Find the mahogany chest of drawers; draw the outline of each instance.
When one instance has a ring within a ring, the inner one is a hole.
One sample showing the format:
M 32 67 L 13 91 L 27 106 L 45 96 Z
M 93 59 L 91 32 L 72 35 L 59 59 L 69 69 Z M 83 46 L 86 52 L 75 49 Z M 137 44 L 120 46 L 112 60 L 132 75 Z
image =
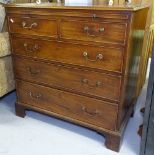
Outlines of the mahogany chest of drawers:
M 12 54 L 16 83 L 17 94 L 16 111 L 17 116 L 25 117 L 25 110 L 34 110 L 90 128 L 100 133 L 105 135 L 107 148 L 111 149 L 115 151 L 119 151 L 122 136 L 126 125 L 133 112 L 134 104 L 137 98 L 136 93 L 140 62 L 143 54 L 142 49 L 143 37 L 135 39 L 140 32 L 144 34 L 148 8 L 143 6 L 136 7 L 132 6 L 128 7 L 116 6 L 111 7 L 99 5 L 91 6 L 69 6 L 53 4 L 43 4 L 39 5 L 33 4 L 11 4 L 6 6 L 6 10 L 12 50 Z M 140 45 L 138 50 L 134 51 L 133 49 L 136 44 Z

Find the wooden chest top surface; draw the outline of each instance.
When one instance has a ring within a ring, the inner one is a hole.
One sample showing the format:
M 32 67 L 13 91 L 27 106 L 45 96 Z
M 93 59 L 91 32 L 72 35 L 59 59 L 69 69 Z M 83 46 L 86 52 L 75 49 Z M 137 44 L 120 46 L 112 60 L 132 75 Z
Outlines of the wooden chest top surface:
M 43 3 L 39 4 L 33 3 L 12 4 L 8 4 L 4 7 L 10 8 L 10 7 L 27 8 L 39 8 L 56 9 L 74 9 L 91 10 L 119 10 L 132 11 L 136 11 L 150 6 L 146 5 L 147 4 L 132 4 L 128 5 L 124 4 L 125 5 L 119 4 L 115 4 L 112 6 L 110 6 L 104 2 L 98 1 L 92 1 L 92 0 L 86 3 L 73 3 L 69 2 L 68 4 L 68 2 L 64 3 Z

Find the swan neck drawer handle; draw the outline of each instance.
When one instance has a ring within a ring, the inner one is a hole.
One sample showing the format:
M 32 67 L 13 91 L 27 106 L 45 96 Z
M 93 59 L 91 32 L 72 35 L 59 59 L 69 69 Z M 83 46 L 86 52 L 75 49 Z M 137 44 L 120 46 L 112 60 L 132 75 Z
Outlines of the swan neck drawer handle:
M 87 52 L 83 52 L 83 55 L 85 59 L 90 61 L 95 62 L 99 60 L 102 60 L 103 58 L 103 54 L 98 54 L 96 57 L 96 59 L 90 59 L 88 53 Z
M 89 115 L 90 116 L 95 116 L 100 114 L 97 110 L 93 111 L 94 112 L 88 111 L 88 110 L 84 105 L 82 108 L 82 111 Z
M 31 98 L 37 99 L 41 99 L 43 95 L 40 93 L 34 93 L 30 92 L 29 95 Z
M 92 18 L 94 19 L 98 16 L 96 14 L 92 14 Z
M 84 84 L 88 85 L 90 87 L 94 87 L 92 88 L 98 87 L 102 87 L 103 85 L 104 84 L 100 81 L 96 81 L 96 83 L 95 84 L 91 84 L 88 79 L 84 78 L 82 80 L 81 78 L 81 83 Z
M 86 34 L 91 37 L 96 37 L 100 35 L 101 35 L 101 32 L 102 34 L 105 30 L 106 29 L 102 27 L 97 30 L 90 30 L 92 29 L 87 26 L 85 26 L 84 29 L 83 29 Z
M 26 43 L 24 43 L 24 45 L 25 51 L 31 53 L 39 50 L 39 45 L 37 44 L 33 45 L 35 46 L 29 47 L 30 46 Z
M 22 23 L 22 27 L 25 29 L 27 29 L 32 30 L 30 29 L 35 28 L 39 25 L 36 23 L 37 22 L 30 24 L 30 26 L 27 26 L 27 24 L 24 20 Z
M 101 32 L 101 33 L 105 31 L 105 28 L 99 28 L 99 32 Z
M 85 26 L 84 28 L 84 32 L 88 35 L 86 36 L 95 37 L 96 37 L 96 34 L 94 34 L 90 31 L 93 31 L 87 26 Z
M 30 67 L 27 67 L 28 72 L 33 76 L 35 76 L 39 74 L 40 74 L 40 70 L 34 70 Z

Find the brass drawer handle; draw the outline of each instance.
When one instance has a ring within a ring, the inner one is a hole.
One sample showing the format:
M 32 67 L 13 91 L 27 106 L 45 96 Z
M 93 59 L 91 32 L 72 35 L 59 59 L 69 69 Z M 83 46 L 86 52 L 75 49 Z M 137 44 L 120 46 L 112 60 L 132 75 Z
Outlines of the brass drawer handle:
M 24 47 L 26 52 L 31 53 L 39 50 L 39 48 L 40 48 L 38 44 L 33 45 L 35 46 L 29 47 L 30 46 L 26 43 L 24 43 Z
M 105 31 L 105 28 L 99 28 L 99 32 L 101 32 L 101 33 Z
M 34 70 L 30 67 L 27 67 L 28 72 L 33 76 L 35 76 L 39 74 L 40 74 L 40 70 Z
M 42 98 L 43 95 L 39 93 L 34 93 L 30 92 L 29 95 L 31 98 L 38 99 Z
M 96 83 L 94 85 L 89 83 L 89 80 L 85 78 L 81 79 L 81 81 L 82 84 L 87 84 L 89 86 L 94 88 L 95 87 L 102 87 L 103 85 L 104 84 L 100 81 L 96 81 Z
M 84 29 L 84 31 L 88 36 L 93 37 L 97 37 L 98 36 L 105 31 L 105 28 L 101 27 L 103 28 L 100 28 L 96 31 L 92 30 L 87 26 L 85 26 Z
M 90 61 L 95 62 L 99 60 L 102 60 L 103 58 L 103 54 L 99 54 L 97 55 L 95 60 L 89 58 L 88 53 L 87 52 L 83 52 L 83 55 L 85 59 Z
M 100 81 L 97 81 L 96 83 L 96 87 L 102 87 L 103 85 L 104 84 Z
M 90 116 L 95 116 L 100 114 L 99 111 L 96 110 L 92 112 L 91 111 L 87 111 L 89 110 L 84 106 L 82 108 L 83 113 L 84 112 Z
M 27 25 L 25 21 L 22 22 L 22 27 L 25 29 L 29 29 L 29 30 L 33 28 L 35 28 L 39 25 L 37 23 L 33 23 L 29 26 L 25 26 Z
M 94 19 L 98 16 L 95 14 L 93 14 L 92 17 Z
M 89 27 L 87 25 L 85 28 L 84 26 L 84 31 L 87 35 L 92 37 L 96 37 L 96 34 L 93 34 L 89 31 L 91 31 Z

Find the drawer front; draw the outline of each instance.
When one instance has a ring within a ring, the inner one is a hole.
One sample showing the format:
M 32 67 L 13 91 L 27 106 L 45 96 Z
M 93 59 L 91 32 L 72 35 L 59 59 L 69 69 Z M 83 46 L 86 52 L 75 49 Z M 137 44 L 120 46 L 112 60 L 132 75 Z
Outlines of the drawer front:
M 57 38 L 57 21 L 55 19 L 51 20 L 47 19 L 28 18 L 22 18 L 10 17 L 9 20 L 9 31 L 12 33 L 17 33 L 29 35 L 33 35 L 46 36 Z
M 45 84 L 54 87 L 61 88 L 89 95 L 94 96 L 105 99 L 105 98 L 108 99 L 112 100 L 117 101 L 119 100 L 120 94 L 121 79 L 120 77 L 112 76 L 107 75 L 90 71 L 82 71 L 77 69 L 64 67 L 60 65 L 57 65 L 39 62 L 40 61 L 32 61 L 25 59 L 14 57 L 14 62 L 16 77 L 17 78 L 28 80 L 32 82 L 37 82 Z
M 33 39 L 29 39 L 15 38 L 13 37 L 12 41 L 13 53 L 20 55 L 28 56 L 30 57 L 43 59 L 55 61 L 74 65 L 78 65 L 83 66 L 100 69 L 103 70 L 119 72 L 119 73 L 122 72 L 123 50 L 123 48 L 109 48 L 111 47 L 106 48 L 102 47 L 90 46 L 75 44 L 65 43 L 61 42 L 49 41 Z
M 116 43 L 125 44 L 126 37 L 126 33 L 127 25 L 126 23 L 106 22 L 102 22 L 82 21 L 76 21 L 78 20 L 72 21 L 63 20 L 61 21 L 60 30 L 60 37 L 64 39 L 70 39 L 74 40 L 87 41 L 105 43 Z
M 117 117 L 117 106 L 109 104 L 109 103 L 94 99 L 78 95 L 73 94 L 50 88 L 24 82 L 18 81 L 17 80 L 17 84 L 18 102 L 23 103 L 31 105 L 35 107 L 41 108 L 67 117 L 76 119 L 101 127 L 109 129 L 114 130 L 115 128 Z

